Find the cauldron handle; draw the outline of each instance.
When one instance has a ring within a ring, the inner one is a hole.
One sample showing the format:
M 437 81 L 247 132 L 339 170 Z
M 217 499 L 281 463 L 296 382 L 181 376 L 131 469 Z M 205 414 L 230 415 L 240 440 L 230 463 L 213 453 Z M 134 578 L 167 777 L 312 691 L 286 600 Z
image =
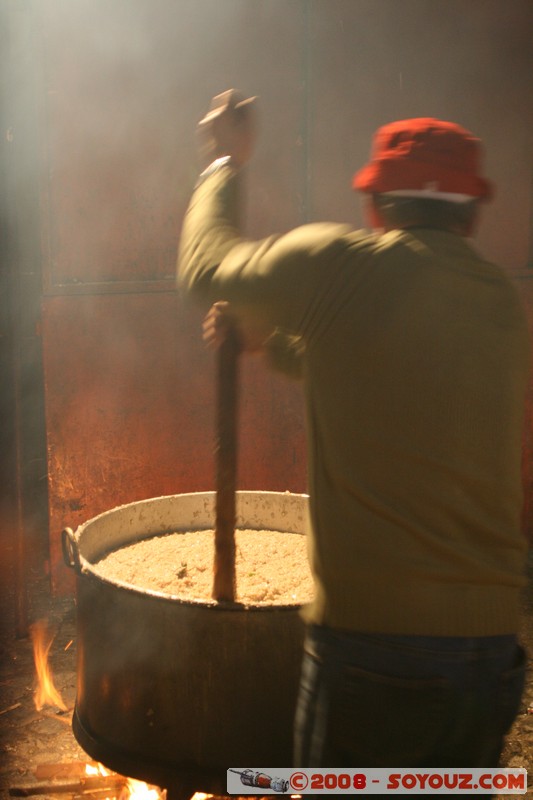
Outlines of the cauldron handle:
M 79 575 L 81 572 L 81 568 L 79 551 L 75 535 L 71 528 L 64 528 L 61 533 L 62 549 L 64 561 L 67 566 L 74 569 Z
M 238 372 L 240 343 L 238 334 L 234 327 L 230 325 L 225 339 L 219 348 L 217 354 L 216 441 L 216 485 L 214 578 L 212 595 L 215 600 L 233 602 L 235 598 L 236 583 L 235 572 L 236 475 L 237 469 Z

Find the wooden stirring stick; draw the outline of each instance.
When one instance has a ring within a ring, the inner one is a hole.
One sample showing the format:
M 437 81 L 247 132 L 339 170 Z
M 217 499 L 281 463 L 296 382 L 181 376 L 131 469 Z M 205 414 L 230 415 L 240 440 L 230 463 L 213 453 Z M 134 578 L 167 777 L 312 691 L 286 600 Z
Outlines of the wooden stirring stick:
M 225 340 L 219 348 L 217 356 L 216 441 L 216 502 L 214 578 L 212 596 L 217 601 L 234 601 L 236 589 L 235 566 L 236 481 L 237 465 L 238 376 L 238 367 L 240 347 L 239 337 L 234 327 L 230 325 Z

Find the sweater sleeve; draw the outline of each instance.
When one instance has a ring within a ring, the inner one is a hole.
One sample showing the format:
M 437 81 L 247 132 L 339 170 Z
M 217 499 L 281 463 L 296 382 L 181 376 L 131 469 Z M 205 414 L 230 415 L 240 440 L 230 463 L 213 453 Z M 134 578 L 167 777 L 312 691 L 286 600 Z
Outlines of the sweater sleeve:
M 239 191 L 240 185 L 236 171 L 228 165 L 220 168 L 198 185 L 193 194 L 186 213 L 181 234 L 178 257 L 177 276 L 178 287 L 183 294 L 194 296 L 209 303 L 209 285 L 215 271 L 233 246 L 240 241 L 240 212 Z
M 178 285 L 183 294 L 194 297 L 207 306 L 218 300 L 229 300 L 241 324 L 263 329 L 268 336 L 277 326 L 292 334 L 306 335 L 317 315 L 317 308 L 339 260 L 339 254 L 347 249 L 342 237 L 351 230 L 348 226 L 324 223 L 303 226 L 281 236 L 273 236 L 256 242 L 241 238 L 239 227 L 239 201 L 240 175 L 229 166 L 223 166 L 205 180 L 195 191 L 183 225 L 178 263 Z

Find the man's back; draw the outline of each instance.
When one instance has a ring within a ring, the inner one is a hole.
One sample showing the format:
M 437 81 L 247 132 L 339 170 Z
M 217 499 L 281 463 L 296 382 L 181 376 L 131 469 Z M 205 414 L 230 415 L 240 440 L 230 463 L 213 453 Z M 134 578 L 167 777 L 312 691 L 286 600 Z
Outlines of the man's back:
M 378 238 L 345 237 L 346 247 L 328 267 L 328 290 L 306 327 L 306 387 L 310 449 L 310 491 L 315 532 L 314 567 L 323 586 L 308 619 L 343 629 L 445 635 L 489 635 L 515 630 L 518 586 L 522 585 L 524 539 L 520 532 L 521 487 L 520 460 L 524 395 L 528 371 L 528 337 L 523 313 L 512 285 L 499 269 L 481 260 L 462 237 L 439 231 L 417 229 L 393 232 Z

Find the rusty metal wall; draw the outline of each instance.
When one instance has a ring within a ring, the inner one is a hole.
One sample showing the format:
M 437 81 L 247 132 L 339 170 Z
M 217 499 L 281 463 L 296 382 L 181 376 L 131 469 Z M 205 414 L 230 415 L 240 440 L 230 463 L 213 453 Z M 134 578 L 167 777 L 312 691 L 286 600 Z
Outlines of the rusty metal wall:
M 350 189 L 350 174 L 365 161 L 374 127 L 396 117 L 430 115 L 453 119 L 473 129 L 486 141 L 489 171 L 500 191 L 480 227 L 479 244 L 487 256 L 504 264 L 529 293 L 533 107 L 530 90 L 533 13 L 529 0 L 336 0 L 77 0 L 53 0 L 33 6 L 40 51 L 43 127 L 42 237 L 45 293 L 43 306 L 52 572 L 56 592 L 73 590 L 59 551 L 59 532 L 117 504 L 161 494 L 213 488 L 213 362 L 200 343 L 198 315 L 181 307 L 173 289 L 174 262 L 182 216 L 197 172 L 193 128 L 212 95 L 231 86 L 261 97 L 262 139 L 249 178 L 248 232 L 256 237 L 312 219 L 339 219 L 361 224 L 360 205 Z M 243 489 L 305 490 L 305 454 L 302 404 L 298 386 L 268 374 L 257 358 L 243 366 L 240 483 Z
M 283 131 L 277 133 L 278 119 L 263 119 L 264 144 L 253 171 L 260 192 L 248 212 L 249 231 L 256 235 L 301 221 L 303 93 L 302 72 L 303 3 L 276 0 L 267 4 L 213 0 L 187 1 L 51 2 L 38 7 L 45 69 L 42 89 L 47 111 L 45 158 L 50 169 L 43 190 L 43 241 L 46 249 L 43 321 L 46 379 L 52 580 L 56 592 L 71 591 L 71 575 L 62 565 L 59 537 L 62 526 L 74 526 L 99 512 L 122 503 L 162 494 L 213 489 L 214 485 L 214 364 L 201 342 L 201 316 L 181 307 L 174 291 L 174 268 L 181 220 L 197 174 L 194 128 L 211 95 L 231 85 L 261 94 L 265 107 L 274 106 L 284 119 Z M 302 403 L 298 386 L 269 374 L 258 359 L 251 359 L 242 369 L 239 482 L 240 488 L 303 491 L 306 485 Z

